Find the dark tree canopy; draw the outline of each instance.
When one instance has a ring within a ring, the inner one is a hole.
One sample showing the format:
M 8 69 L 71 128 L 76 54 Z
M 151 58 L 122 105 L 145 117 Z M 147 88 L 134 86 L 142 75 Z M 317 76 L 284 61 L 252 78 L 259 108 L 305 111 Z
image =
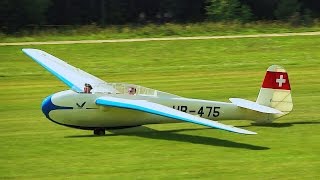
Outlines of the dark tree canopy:
M 0 31 L 12 33 L 17 32 L 30 26 L 57 25 L 79 25 L 96 24 L 102 26 L 108 25 L 127 24 L 161 23 L 170 22 L 181 23 L 211 21 L 235 21 L 244 22 L 262 20 L 278 20 L 288 22 L 292 21 L 299 22 L 310 21 L 320 17 L 320 0 L 0 0 Z

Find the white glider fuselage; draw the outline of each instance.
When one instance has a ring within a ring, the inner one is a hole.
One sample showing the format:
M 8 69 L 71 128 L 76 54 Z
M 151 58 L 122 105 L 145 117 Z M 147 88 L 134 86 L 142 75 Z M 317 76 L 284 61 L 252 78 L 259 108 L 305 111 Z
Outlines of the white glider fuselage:
M 266 120 L 271 115 L 239 107 L 231 103 L 185 98 L 177 96 L 169 97 L 171 96 L 161 97 L 150 95 L 111 94 L 101 93 L 88 94 L 86 93 L 79 93 L 71 90 L 67 90 L 51 95 L 45 99 L 42 104 L 42 110 L 48 119 L 59 124 L 84 129 L 94 129 L 98 127 L 111 128 L 137 126 L 146 124 L 169 123 L 175 123 L 182 122 L 167 117 L 125 108 L 101 106 L 96 104 L 96 99 L 105 96 L 136 100 L 144 100 L 163 105 L 190 114 L 212 120 L 238 119 L 261 120 L 264 115 Z
M 237 133 L 244 134 L 257 134 L 247 130 L 216 122 L 216 120 L 230 119 L 231 120 L 241 119 L 254 120 L 261 123 L 270 123 L 275 119 L 291 112 L 293 105 L 291 95 L 291 89 L 287 72 L 282 66 L 273 65 L 268 68 L 258 96 L 256 102 L 238 98 L 230 98 L 231 103 L 187 98 L 133 84 L 119 83 L 109 83 L 80 69 L 79 69 L 52 55 L 41 50 L 33 49 L 23 49 L 22 51 L 32 59 L 68 86 L 71 90 L 62 91 L 47 97 L 42 104 L 42 111 L 49 120 L 59 124 L 71 127 L 85 129 L 93 129 L 95 135 L 103 135 L 106 129 L 137 126 L 147 124 L 187 122 Z

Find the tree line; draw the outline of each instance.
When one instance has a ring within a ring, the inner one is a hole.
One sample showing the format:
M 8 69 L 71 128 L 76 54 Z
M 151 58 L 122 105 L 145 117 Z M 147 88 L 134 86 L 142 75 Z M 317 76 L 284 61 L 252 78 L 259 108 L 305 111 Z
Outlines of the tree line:
M 320 17 L 320 0 L 0 0 L 0 31 L 7 33 L 14 33 L 29 27 L 42 27 L 64 25 L 80 25 L 95 24 L 99 26 L 129 24 L 162 23 L 170 22 L 177 23 L 184 23 L 210 21 L 219 22 L 237 21 L 243 23 L 255 21 L 272 21 L 274 20 L 288 22 L 298 25 L 307 25 L 312 23 L 316 19 Z

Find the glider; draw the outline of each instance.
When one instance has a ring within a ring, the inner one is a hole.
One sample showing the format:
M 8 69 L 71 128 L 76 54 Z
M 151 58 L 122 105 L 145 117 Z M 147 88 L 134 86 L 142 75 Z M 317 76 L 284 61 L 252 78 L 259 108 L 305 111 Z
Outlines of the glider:
M 108 83 L 53 56 L 41 50 L 35 49 L 21 49 L 24 53 L 40 65 L 67 85 L 70 89 L 53 94 L 44 99 L 42 103 L 42 110 L 45 116 L 50 120 L 58 124 L 74 128 L 93 130 L 95 135 L 104 135 L 106 130 L 139 126 L 147 124 L 186 122 L 242 134 L 255 134 L 257 133 L 217 122 L 217 120 L 230 119 L 244 119 L 253 120 L 259 123 L 270 123 L 276 119 L 289 113 L 292 111 L 293 105 L 291 95 L 291 89 L 287 72 L 281 66 L 273 65 L 268 68 L 256 102 L 238 98 L 230 98 L 230 102 L 222 102 L 187 98 L 133 84 L 119 83 Z

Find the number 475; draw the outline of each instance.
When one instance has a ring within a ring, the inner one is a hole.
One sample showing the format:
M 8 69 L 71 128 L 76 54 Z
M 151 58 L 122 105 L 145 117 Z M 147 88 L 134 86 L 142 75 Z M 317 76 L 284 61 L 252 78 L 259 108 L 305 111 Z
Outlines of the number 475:
M 210 117 L 212 115 L 213 117 L 217 117 L 221 114 L 220 113 L 219 111 L 220 107 L 215 107 L 207 106 L 205 107 L 206 111 L 210 111 L 207 113 L 207 117 Z M 199 110 L 198 113 L 200 116 L 201 117 L 205 114 L 203 105 Z

